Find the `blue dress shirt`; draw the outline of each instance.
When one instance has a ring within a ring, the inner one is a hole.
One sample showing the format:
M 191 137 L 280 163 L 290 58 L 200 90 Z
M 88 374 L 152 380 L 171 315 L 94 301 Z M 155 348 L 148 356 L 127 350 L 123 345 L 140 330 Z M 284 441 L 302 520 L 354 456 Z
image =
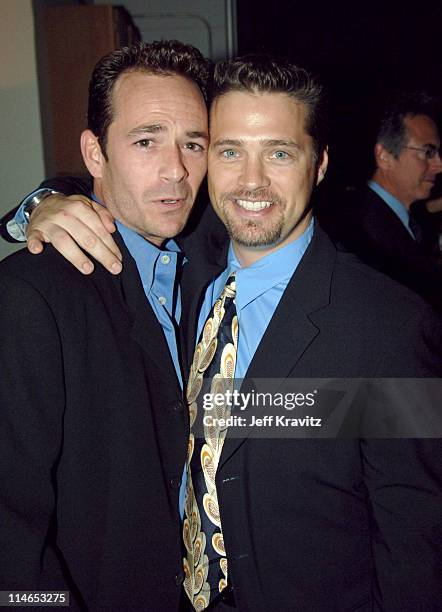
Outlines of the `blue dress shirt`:
M 181 388 L 183 386 L 181 370 L 178 354 L 177 333 L 181 315 L 181 294 L 179 286 L 175 291 L 177 270 L 178 266 L 182 266 L 185 261 L 178 246 L 174 240 L 168 240 L 162 250 L 146 240 L 141 236 L 118 221 L 116 221 L 116 225 L 128 250 L 134 259 L 140 276 L 144 292 L 159 322 L 163 329 Z
M 396 215 L 401 221 L 411 236 L 415 241 L 415 237 L 409 226 L 409 222 L 410 218 L 408 210 L 405 207 L 400 201 L 384 189 L 376 182 L 374 180 L 370 180 L 367 184 L 389 207 Z
M 302 235 L 294 241 L 260 259 L 248 267 L 242 269 L 235 255 L 232 243 L 229 247 L 227 268 L 215 279 L 208 286 L 198 320 L 198 338 L 215 302 L 219 297 L 230 274 L 236 271 L 236 297 L 235 301 L 238 319 L 239 329 L 237 359 L 235 373 L 235 378 L 244 378 L 252 359 L 285 290 L 312 238 L 314 223 L 313 218 L 308 227 Z
M 177 335 L 181 314 L 181 293 L 180 286 L 176 287 L 176 278 L 178 266 L 182 266 L 186 261 L 182 254 L 180 249 L 174 240 L 169 240 L 165 243 L 164 248 L 160 249 L 146 240 L 134 231 L 116 221 L 116 225 L 128 250 L 134 259 L 142 282 L 144 292 L 164 332 L 180 386 L 183 387 L 181 368 L 178 355 Z M 184 466 L 179 495 L 179 510 L 181 518 L 183 517 L 186 491 L 186 466 Z

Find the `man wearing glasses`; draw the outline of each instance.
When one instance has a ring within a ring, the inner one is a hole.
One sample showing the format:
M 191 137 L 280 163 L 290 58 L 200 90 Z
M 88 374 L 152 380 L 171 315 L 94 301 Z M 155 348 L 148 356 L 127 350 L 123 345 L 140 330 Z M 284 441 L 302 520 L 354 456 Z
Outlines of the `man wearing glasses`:
M 418 293 L 437 308 L 442 308 L 442 273 L 420 246 L 421 231 L 410 213 L 412 203 L 429 197 L 437 175 L 442 172 L 442 165 L 439 132 L 433 116 L 433 100 L 425 93 L 413 93 L 400 96 L 390 103 L 384 112 L 378 132 L 374 150 L 375 162 L 375 171 L 367 186 L 358 192 L 345 207 L 345 213 L 341 227 L 341 237 L 348 247 L 367 263 Z

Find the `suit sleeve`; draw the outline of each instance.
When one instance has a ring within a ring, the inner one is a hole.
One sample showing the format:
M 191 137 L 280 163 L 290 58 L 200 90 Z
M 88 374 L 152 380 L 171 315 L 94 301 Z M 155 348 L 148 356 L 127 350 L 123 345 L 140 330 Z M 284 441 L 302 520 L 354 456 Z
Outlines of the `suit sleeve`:
M 371 543 L 375 567 L 376 581 L 374 585 L 377 610 L 384 612 L 435 612 L 441 610 L 442 598 L 442 438 L 425 438 L 417 439 L 405 438 L 399 439 L 366 439 L 360 443 L 364 477 L 370 501 L 371 515 Z M 399 385 L 402 377 L 440 377 L 442 364 L 441 353 L 440 321 L 429 310 L 424 311 L 420 322 L 408 321 L 401 331 L 396 345 L 380 364 L 378 376 L 387 376 L 393 370 Z M 414 405 L 416 411 L 425 410 L 426 406 Z M 439 422 L 442 417 L 439 410 Z
M 0 389 L 0 590 L 60 589 L 65 586 L 55 544 L 57 516 L 56 507 L 56 482 L 57 464 L 62 446 L 62 422 L 65 403 L 61 345 L 53 314 L 42 296 L 29 284 L 12 276 L 3 274 L 0 278 L 0 370 L 2 374 Z
M 92 180 L 90 177 L 85 179 L 74 177 L 54 177 L 56 178 L 47 179 L 40 184 L 38 188 L 49 188 L 64 194 L 65 195 L 73 195 L 77 194 L 89 196 L 92 190 Z M 13 243 L 18 242 L 8 233 L 7 223 L 13 219 L 20 205 L 20 204 L 0 218 L 0 236 L 5 240 Z

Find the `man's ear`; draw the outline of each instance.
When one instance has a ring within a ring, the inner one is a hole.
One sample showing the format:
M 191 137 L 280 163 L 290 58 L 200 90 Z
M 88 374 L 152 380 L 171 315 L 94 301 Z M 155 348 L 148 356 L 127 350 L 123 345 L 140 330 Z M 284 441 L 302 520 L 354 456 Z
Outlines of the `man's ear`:
M 376 143 L 374 150 L 375 159 L 376 163 L 376 167 L 384 170 L 389 168 L 391 164 L 392 159 L 392 155 L 387 150 L 381 143 Z
M 328 147 L 324 147 L 326 148 L 323 150 L 321 158 L 317 166 L 317 168 L 316 185 L 317 185 L 322 181 L 326 173 L 328 165 Z
M 80 142 L 81 150 L 84 162 L 91 175 L 95 178 L 102 178 L 103 174 L 103 167 L 106 161 L 103 155 L 97 138 L 91 130 L 84 130 L 81 135 Z

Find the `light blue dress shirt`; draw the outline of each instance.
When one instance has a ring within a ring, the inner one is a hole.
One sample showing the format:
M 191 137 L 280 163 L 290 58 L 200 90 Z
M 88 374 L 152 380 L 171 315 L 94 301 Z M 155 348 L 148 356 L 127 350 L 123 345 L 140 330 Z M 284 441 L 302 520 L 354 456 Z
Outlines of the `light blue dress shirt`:
M 367 184 L 389 207 L 396 215 L 400 219 L 404 226 L 415 241 L 415 237 L 409 226 L 409 222 L 410 218 L 408 210 L 405 207 L 400 201 L 384 189 L 376 182 L 374 180 L 370 180 Z
M 178 327 L 181 315 L 181 291 L 179 287 L 175 290 L 177 270 L 178 266 L 182 266 L 185 261 L 178 246 L 174 240 L 168 240 L 162 250 L 146 240 L 134 231 L 116 221 L 116 225 L 128 250 L 134 259 L 140 276 L 144 292 L 164 332 L 180 386 L 183 386 L 181 370 L 178 353 L 177 338 Z
M 116 221 L 116 225 L 128 250 L 134 259 L 142 282 L 144 292 L 159 322 L 163 329 L 181 388 L 183 387 L 181 368 L 179 360 L 177 338 L 179 324 L 181 316 L 181 288 L 176 286 L 176 278 L 178 266 L 182 266 L 186 261 L 182 255 L 180 249 L 174 240 L 168 240 L 162 250 L 146 240 L 134 231 Z M 179 510 L 181 518 L 183 517 L 186 491 L 186 466 L 184 466 L 179 495 Z
M 239 330 L 237 359 L 235 373 L 235 378 L 244 378 L 257 348 L 265 332 L 283 294 L 313 236 L 314 223 L 313 218 L 308 227 L 302 235 L 294 241 L 260 259 L 250 266 L 242 269 L 235 255 L 232 243 L 229 247 L 227 268 L 215 279 L 208 286 L 198 320 L 198 338 L 215 302 L 219 297 L 230 274 L 236 271 L 236 297 L 235 301 L 238 319 Z
M 28 222 L 24 214 L 25 202 L 23 202 L 19 207 L 16 212 L 14 217 L 6 224 L 7 230 L 11 237 L 18 241 L 22 242 L 26 242 L 26 230 Z M 29 198 L 33 196 L 38 195 L 44 189 L 37 189 L 28 196 Z

